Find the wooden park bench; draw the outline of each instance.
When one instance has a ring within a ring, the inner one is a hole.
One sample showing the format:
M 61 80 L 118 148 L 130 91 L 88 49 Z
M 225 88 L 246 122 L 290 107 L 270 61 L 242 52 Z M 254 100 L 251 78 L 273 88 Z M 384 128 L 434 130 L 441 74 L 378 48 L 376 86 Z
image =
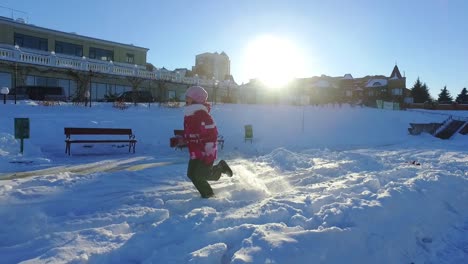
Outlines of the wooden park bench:
M 71 149 L 71 144 L 76 143 L 128 143 L 129 147 L 129 152 L 133 151 L 135 154 L 135 148 L 137 140 L 136 141 L 135 136 L 132 132 L 132 129 L 114 128 L 77 128 L 65 127 L 64 132 L 66 136 L 65 142 L 66 144 L 66 148 L 65 153 L 69 153 L 67 154 L 70 155 Z M 128 136 L 128 139 L 123 139 L 114 137 L 110 139 L 71 139 L 71 135 L 104 135 L 115 136 L 124 135 Z
M 174 137 L 170 138 L 170 146 L 173 148 L 182 150 L 183 148 L 187 147 L 187 143 L 182 140 L 184 136 L 184 130 L 175 129 L 174 132 Z M 217 141 L 221 149 L 223 149 L 224 145 L 224 140 L 223 136 L 219 135 Z

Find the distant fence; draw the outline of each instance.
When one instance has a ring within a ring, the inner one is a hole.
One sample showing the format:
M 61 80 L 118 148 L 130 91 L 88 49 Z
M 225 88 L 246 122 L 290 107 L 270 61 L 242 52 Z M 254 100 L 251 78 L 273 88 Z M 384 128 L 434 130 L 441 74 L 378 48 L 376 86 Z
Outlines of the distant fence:
M 381 109 L 392 110 L 400 110 L 400 104 L 397 102 L 391 102 L 380 100 L 376 100 L 376 102 L 377 108 Z
M 410 109 L 421 109 L 440 110 L 468 110 L 468 104 L 460 104 L 456 103 L 450 104 L 427 103 L 414 103 L 410 104 L 405 104 L 405 108 Z
M 432 115 L 441 116 L 455 120 L 463 121 L 468 122 L 468 117 L 461 116 L 455 115 L 449 113 L 439 112 L 433 111 L 435 112 L 429 111 L 423 111 L 420 109 L 407 109 L 407 111 L 416 112 Z

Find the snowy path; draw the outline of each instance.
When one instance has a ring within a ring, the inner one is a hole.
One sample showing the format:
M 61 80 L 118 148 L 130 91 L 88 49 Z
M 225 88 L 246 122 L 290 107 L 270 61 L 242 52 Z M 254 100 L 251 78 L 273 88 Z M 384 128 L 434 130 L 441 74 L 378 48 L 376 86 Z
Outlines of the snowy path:
M 243 263 L 247 262 L 264 263 L 270 257 L 279 263 L 305 263 L 310 259 L 326 259 L 328 263 L 338 263 L 344 253 L 350 259 L 374 262 L 385 256 L 389 263 L 422 262 L 442 254 L 453 263 L 467 258 L 466 238 L 468 234 L 466 208 L 468 176 L 464 166 L 468 161 L 465 153 L 414 149 L 386 150 L 366 149 L 345 151 L 313 150 L 296 153 L 281 148 L 253 160 L 235 159 L 230 161 L 236 176 L 212 184 L 218 198 L 201 200 L 185 177 L 185 164 L 160 164 L 141 169 L 116 172 L 115 168 L 124 165 L 128 170 L 130 159 L 120 163 L 104 161 L 86 166 L 69 167 L 67 172 L 50 171 L 26 181 L 20 179 L 10 180 L 8 185 L 2 185 L 0 195 L 7 196 L 10 201 L 6 212 L 17 211 L 15 216 L 0 213 L 0 217 L 12 222 L 22 221 L 23 230 L 17 230 L 17 236 L 1 246 L 0 253 L 12 262 L 30 259 L 57 261 L 88 261 L 92 263 L 152 263 Z M 173 166 L 169 169 L 159 171 L 158 166 Z M 410 163 L 413 159 L 421 163 L 420 167 Z M 445 189 L 452 189 L 452 195 L 447 195 Z M 395 232 L 394 228 L 403 228 L 407 230 Z M 350 256 L 349 245 L 354 245 Z M 15 252 L 30 252 L 21 255 Z M 315 238 L 322 243 L 314 243 Z
M 441 122 L 447 117 L 423 112 L 385 111 L 376 109 L 345 107 L 340 108 L 251 105 L 215 105 L 213 114 L 226 142 L 218 158 L 228 160 L 235 173 L 233 178 L 224 177 L 212 184 L 217 198 L 202 200 L 186 175 L 188 153 L 169 149 L 168 139 L 181 124 L 183 110 L 140 106 L 118 111 L 108 104 L 95 104 L 92 109 L 66 105 L 58 107 L 42 107 L 26 102 L 19 105 L 7 105 L 3 122 L 12 125 L 14 117 L 23 116 L 31 119 L 31 137 L 25 143 L 25 155 L 18 155 L 19 143 L 15 140 L 11 126 L 0 126 L 0 254 L 2 263 L 245 263 L 468 263 L 468 165 L 467 136 L 458 135 L 445 142 L 429 135 L 411 136 L 407 134 L 408 123 Z M 137 154 L 129 154 L 126 149 L 102 144 L 88 148 L 74 146 L 72 157 L 64 154 L 63 127 L 72 126 L 95 127 L 115 127 L 125 123 L 134 129 L 138 139 Z M 244 124 L 254 124 L 254 142 L 243 143 Z M 466 117 L 468 112 L 456 112 Z
M 70 173 L 84 175 L 100 172 L 116 172 L 124 170 L 129 171 L 136 171 L 161 166 L 165 166 L 177 163 L 185 163 L 185 160 L 180 160 L 149 162 L 147 161 L 155 159 L 148 157 L 141 156 L 139 157 L 122 159 L 106 160 L 90 163 L 85 163 L 78 165 L 74 164 L 72 165 L 65 165 L 36 170 L 28 170 L 20 172 L 6 173 L 0 174 L 0 180 L 8 180 L 36 176 L 55 175 L 53 174 Z

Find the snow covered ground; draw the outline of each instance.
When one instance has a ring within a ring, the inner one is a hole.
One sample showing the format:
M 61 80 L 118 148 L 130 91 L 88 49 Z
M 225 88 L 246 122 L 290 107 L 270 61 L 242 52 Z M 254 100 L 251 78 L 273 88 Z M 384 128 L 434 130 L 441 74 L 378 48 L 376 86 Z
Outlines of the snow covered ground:
M 186 176 L 188 153 L 168 148 L 173 129 L 182 129 L 183 109 L 141 105 L 124 110 L 118 110 L 105 103 L 93 104 L 92 108 L 72 105 L 43 106 L 27 101 L 15 105 L 10 102 L 0 105 L 0 252 L 2 263 L 317 263 L 468 263 L 468 137 L 458 134 L 449 140 L 441 140 L 426 134 L 415 136 L 408 135 L 409 123 L 442 122 L 451 114 L 468 119 L 468 112 L 392 111 L 344 106 L 304 106 L 214 105 L 212 113 L 226 142 L 218 157 L 228 161 L 235 174 L 232 178 L 224 177 L 212 184 L 217 198 L 202 199 Z M 63 127 L 127 127 L 133 129 L 138 141 L 135 154 L 130 154 L 125 146 L 109 144 L 85 145 L 72 145 L 72 156 L 65 155 Z M 30 118 L 30 138 L 24 141 L 24 154 L 20 156 L 20 142 L 14 138 L 14 120 L 17 116 Z M 254 142 L 243 142 L 245 124 L 253 124 Z

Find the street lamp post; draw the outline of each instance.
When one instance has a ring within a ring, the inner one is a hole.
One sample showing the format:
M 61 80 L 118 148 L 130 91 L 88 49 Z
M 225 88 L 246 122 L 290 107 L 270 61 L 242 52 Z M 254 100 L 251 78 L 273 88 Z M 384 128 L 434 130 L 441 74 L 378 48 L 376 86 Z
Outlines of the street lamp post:
M 17 66 L 17 62 L 15 62 L 15 72 L 14 85 L 13 89 L 14 87 L 14 102 L 16 105 L 17 101 L 17 70 L 18 72 Z M 21 51 L 19 45 L 15 45 L 15 50 L 19 51 L 20 53 Z
M 231 96 L 231 89 L 230 91 L 231 86 L 230 85 L 231 81 L 230 78 L 227 82 L 227 101 L 228 99 L 229 103 L 232 103 Z
M 15 71 L 14 86 L 14 104 L 18 103 L 17 102 L 17 87 L 16 89 L 17 85 L 17 62 L 15 62 Z
M 91 89 L 91 85 L 90 83 L 89 94 L 89 105 L 90 109 L 91 107 L 92 102 L 91 104 L 92 101 L 91 95 L 92 93 Z
M 5 105 L 6 103 L 6 96 L 9 92 L 9 88 L 7 87 L 2 87 L 0 93 L 3 94 L 4 102 Z
M 85 108 L 88 101 L 89 99 L 90 101 L 90 89 L 89 89 L 85 91 L 85 103 L 86 101 Z
M 214 100 L 214 104 L 216 104 L 217 98 L 217 92 L 219 85 L 219 84 L 218 80 L 214 80 L 214 96 L 213 94 Z
M 148 103 L 148 107 L 149 109 L 152 101 L 154 103 L 155 102 L 153 92 L 151 85 L 151 79 L 148 79 L 148 91 L 150 92 L 151 96 L 151 97 Z
M 89 96 L 88 95 L 89 99 L 89 106 L 91 109 L 91 105 L 92 97 L 91 99 L 92 91 L 92 79 L 91 81 L 92 76 L 92 72 L 93 71 L 89 70 L 89 92 L 88 90 Z

